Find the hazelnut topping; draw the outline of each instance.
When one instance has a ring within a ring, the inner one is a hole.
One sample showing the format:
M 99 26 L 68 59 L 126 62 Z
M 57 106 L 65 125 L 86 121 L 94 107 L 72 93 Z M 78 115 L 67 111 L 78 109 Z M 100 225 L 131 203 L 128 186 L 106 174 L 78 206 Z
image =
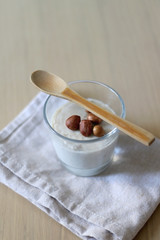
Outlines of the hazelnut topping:
M 87 119 L 91 121 L 95 124 L 100 124 L 102 121 L 102 119 L 91 113 L 88 113 Z
M 91 121 L 89 120 L 82 120 L 80 123 L 80 131 L 83 136 L 87 137 L 91 135 L 92 134 L 93 126 Z
M 73 115 L 66 120 L 66 125 L 69 129 L 74 130 L 78 130 L 79 129 L 79 125 L 80 121 L 81 121 L 80 116 L 76 115 Z
M 93 128 L 93 134 L 98 137 L 102 137 L 105 133 L 103 128 L 101 128 L 103 127 L 99 125 L 95 125 Z

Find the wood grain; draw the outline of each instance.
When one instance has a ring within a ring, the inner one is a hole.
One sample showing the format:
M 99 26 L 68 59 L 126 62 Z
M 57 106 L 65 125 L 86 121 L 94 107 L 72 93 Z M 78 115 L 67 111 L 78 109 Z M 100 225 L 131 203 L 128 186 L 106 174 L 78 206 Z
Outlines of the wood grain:
M 136 0 L 132 1 L 124 0 L 103 0 L 99 1 L 95 0 L 51 0 L 41 1 L 24 0 L 4 1 L 0 1 L 0 46 L 1 50 L 0 59 L 0 81 L 1 85 L 0 90 L 0 108 L 1 112 L 0 123 L 1 129 L 18 114 L 36 94 L 37 90 L 29 83 L 30 73 L 37 69 L 43 69 L 55 73 L 68 81 L 84 79 L 101 81 L 109 85 L 119 92 L 125 102 L 127 114 L 127 119 L 144 128 L 153 133 L 155 136 L 160 137 L 160 110 L 159 106 L 160 98 L 160 15 L 160 2 L 157 0 L 152 1 L 148 0 Z M 29 202 L 12 191 L 4 185 L 0 185 L 0 239 L 5 240 L 19 240 L 23 239 L 28 240 L 40 240 L 45 239 L 50 240 L 54 239 L 59 240 L 79 240 L 76 236 L 49 217 Z M 160 240 L 160 230 L 159 226 L 160 218 L 160 207 L 158 207 L 146 224 L 136 237 L 135 240 Z

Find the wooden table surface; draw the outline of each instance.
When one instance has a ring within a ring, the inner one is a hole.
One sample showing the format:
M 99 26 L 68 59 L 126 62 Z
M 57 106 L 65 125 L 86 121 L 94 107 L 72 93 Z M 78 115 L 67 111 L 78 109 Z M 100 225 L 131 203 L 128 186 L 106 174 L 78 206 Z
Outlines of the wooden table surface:
M 1 129 L 15 117 L 28 103 L 37 93 L 37 91 L 31 84 L 29 80 L 31 72 L 37 69 L 43 69 L 55 73 L 68 81 L 82 79 L 97 80 L 106 83 L 118 91 L 125 101 L 127 113 L 127 119 L 145 128 L 153 133 L 156 137 L 160 137 L 160 1 L 158 0 L 87 0 L 48 0 L 44 1 L 36 0 L 8 0 L 2 1 L 0 3 L 0 108 L 1 112 L 0 123 Z M 2 184 L 0 186 L 0 239 L 3 240 L 54 240 L 77 240 L 80 239 L 63 227 L 29 202 Z M 160 218 L 160 207 L 158 207 L 146 224 L 136 237 L 135 240 L 160 240 L 160 230 L 159 226 Z

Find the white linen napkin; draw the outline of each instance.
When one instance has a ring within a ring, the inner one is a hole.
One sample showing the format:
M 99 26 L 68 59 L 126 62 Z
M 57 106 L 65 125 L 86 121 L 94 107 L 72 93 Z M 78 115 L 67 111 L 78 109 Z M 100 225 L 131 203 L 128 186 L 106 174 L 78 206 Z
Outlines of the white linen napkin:
M 114 161 L 102 174 L 92 177 L 79 177 L 72 174 L 63 168 L 57 158 L 53 147 L 48 136 L 43 118 L 43 105 L 48 95 L 40 92 L 36 97 L 13 121 L 0 132 L 0 181 L 30 201 L 49 215 L 81 238 L 89 240 L 129 240 L 133 238 L 142 227 L 160 202 L 160 140 L 158 139 L 149 147 L 144 146 L 127 136 L 122 134 L 120 136 L 115 150 Z

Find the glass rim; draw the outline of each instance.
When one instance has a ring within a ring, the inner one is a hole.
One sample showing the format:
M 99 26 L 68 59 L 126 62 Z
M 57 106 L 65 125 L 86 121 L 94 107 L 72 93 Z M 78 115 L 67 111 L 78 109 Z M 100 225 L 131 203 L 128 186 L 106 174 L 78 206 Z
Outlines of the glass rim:
M 113 129 L 103 136 L 99 138 L 83 140 L 72 139 L 62 135 L 55 130 L 51 125 L 48 120 L 46 114 L 46 110 L 47 104 L 51 97 L 53 97 L 60 98 L 55 96 L 49 95 L 44 104 L 43 111 L 43 113 L 44 119 L 47 125 L 53 132 L 56 135 L 64 140 L 77 143 L 91 143 L 95 142 L 102 141 L 108 138 L 116 132 L 119 130 L 117 129 L 119 128 L 115 127 Z M 122 109 L 120 117 L 124 119 L 126 114 L 125 105 L 123 100 L 119 93 L 111 87 L 106 84 L 97 81 L 85 80 L 77 80 L 75 81 L 71 81 L 66 84 L 71 85 L 77 83 L 91 83 L 103 86 L 103 87 L 108 88 L 112 92 L 119 98 L 122 108 Z

